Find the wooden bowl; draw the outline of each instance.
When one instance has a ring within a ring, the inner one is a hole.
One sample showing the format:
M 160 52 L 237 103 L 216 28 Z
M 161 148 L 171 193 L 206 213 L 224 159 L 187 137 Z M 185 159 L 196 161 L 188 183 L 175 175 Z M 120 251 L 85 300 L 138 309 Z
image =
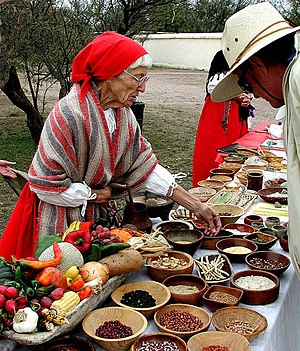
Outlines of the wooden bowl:
M 243 237 L 249 234 L 254 232 L 256 230 L 251 226 L 246 224 L 240 223 L 231 223 L 227 224 L 222 228 L 232 233 L 233 235 L 233 237 Z
M 149 333 L 151 334 L 146 334 L 142 336 L 134 342 L 130 349 L 130 351 L 136 351 L 143 342 L 150 343 L 162 343 L 165 341 L 172 343 L 176 343 L 175 344 L 179 350 L 180 351 L 188 351 L 186 343 L 182 339 L 177 336 L 173 334 L 167 333 Z
M 202 180 L 198 182 L 198 186 L 201 187 L 209 187 L 218 191 L 224 188 L 224 182 L 223 182 L 219 180 Z
M 143 281 L 138 281 L 124 284 L 116 288 L 111 294 L 112 299 L 117 305 L 135 310 L 143 314 L 147 318 L 151 318 L 158 309 L 167 304 L 171 296 L 170 290 L 162 284 L 158 282 L 147 280 Z M 156 303 L 153 307 L 142 308 L 138 307 L 133 307 L 123 303 L 122 299 L 124 295 L 137 290 L 147 291 L 154 299 Z
M 271 303 L 277 300 L 278 297 L 280 284 L 277 276 L 271 273 L 265 271 L 257 270 L 247 270 L 238 272 L 231 277 L 230 284 L 233 287 L 243 290 L 243 295 L 241 301 L 246 304 L 253 305 L 263 305 Z M 236 283 L 236 280 L 241 277 L 250 277 L 255 276 L 265 277 L 271 280 L 275 285 L 269 289 L 257 290 L 253 290 L 247 289 L 243 287 L 238 283 Z
M 244 162 L 245 158 L 246 157 L 238 156 L 227 156 L 229 157 L 225 157 L 224 160 L 225 162 L 230 163 L 235 163 L 242 164 Z
M 208 286 L 204 279 L 198 276 L 191 274 L 180 274 L 174 275 L 169 277 L 162 282 L 170 290 L 171 294 L 171 300 L 176 303 L 183 303 L 187 304 L 198 305 L 202 304 L 202 298 L 204 294 L 207 290 Z M 174 292 L 171 287 L 182 286 L 182 285 L 191 287 L 195 287 L 199 290 L 196 292 L 192 292 L 188 293 L 186 292 L 182 293 L 178 292 Z
M 216 236 L 210 236 L 204 235 L 204 237 L 201 245 L 201 249 L 214 250 L 216 249 L 216 243 L 220 240 L 227 238 L 233 237 L 233 235 L 230 231 L 223 229 L 222 228 Z
M 210 170 L 210 177 L 218 175 L 229 176 L 232 180 L 234 177 L 235 171 L 231 169 L 219 168 L 214 168 Z
M 286 169 L 286 165 L 283 164 L 279 162 L 269 162 L 268 165 L 268 169 L 271 168 L 272 168 L 279 171 L 283 169 Z
M 219 241 L 216 245 L 217 250 L 221 253 L 225 255 L 229 258 L 230 262 L 243 262 L 245 261 L 245 257 L 249 254 L 249 252 L 241 253 L 234 253 L 226 252 L 228 248 L 235 247 L 243 247 L 248 249 L 252 252 L 257 251 L 257 245 L 253 242 L 249 240 L 242 238 L 229 238 L 227 239 L 223 239 Z
M 239 169 L 240 169 L 242 165 L 240 163 L 228 162 L 224 162 L 219 165 L 219 168 L 226 169 L 230 169 L 234 171 L 235 174 Z
M 228 325 L 230 322 L 239 321 L 249 323 L 250 326 L 254 331 L 250 333 L 238 333 L 242 335 L 250 341 L 254 339 L 268 327 L 267 319 L 262 315 L 256 311 L 241 307 L 237 306 L 228 307 L 222 308 L 214 312 L 212 316 L 212 323 L 217 331 L 228 332 Z
M 214 175 L 209 178 L 212 180 L 222 181 L 224 183 L 234 180 L 230 177 L 232 176 L 223 175 L 222 174 L 218 175 Z
M 214 205 L 210 205 L 210 207 L 215 213 L 220 215 L 221 222 L 223 226 L 229 223 L 233 223 L 237 221 L 244 213 L 244 209 L 243 208 L 236 205 L 226 204 L 212 204 Z
M 266 165 L 246 165 L 241 168 L 243 172 L 244 171 L 249 172 L 249 171 L 253 171 L 262 170 L 262 171 L 266 169 Z
M 82 323 L 82 325 L 84 332 L 104 349 L 110 351 L 125 351 L 129 349 L 131 344 L 146 330 L 147 326 L 147 320 L 144 315 L 134 310 L 122 307 L 106 307 L 104 308 L 97 309 L 87 314 Z M 128 326 L 132 328 L 133 334 L 127 337 L 118 339 L 113 339 L 103 338 L 96 336 L 96 331 L 98 327 L 109 321 L 113 321 L 114 320 L 118 320 L 123 324 Z
M 211 285 L 205 293 L 203 297 L 203 303 L 209 310 L 213 312 L 220 308 L 238 305 L 240 301 L 243 294 L 243 290 L 221 285 Z M 228 294 L 223 297 L 222 299 L 222 294 Z
M 158 229 L 162 232 L 164 232 L 168 230 L 172 230 L 189 229 L 193 229 L 193 225 L 190 222 L 181 220 L 166 220 L 168 221 L 163 221 L 155 224 L 154 226 L 153 224 L 153 232 L 157 230 Z
M 274 274 L 277 276 L 279 276 L 287 270 L 290 265 L 291 262 L 289 258 L 282 254 L 277 252 L 271 251 L 257 251 L 246 256 L 246 262 L 250 268 L 250 269 L 266 271 Z M 270 265 L 265 266 L 260 264 L 260 262 L 254 263 L 253 260 L 254 259 L 270 260 L 275 262 L 280 263 L 281 267 L 275 268 L 266 268 Z
M 192 256 L 186 253 L 178 251 L 168 251 L 166 256 L 156 257 L 151 257 L 147 259 L 146 264 L 148 273 L 150 277 L 154 280 L 159 282 L 163 282 L 167 277 L 177 274 L 191 274 L 193 270 L 194 265 L 194 261 Z M 185 261 L 185 265 L 183 267 L 173 268 L 163 268 L 155 266 L 157 260 L 165 259 L 169 259 L 174 258 L 177 260 L 181 260 Z
M 265 160 L 261 158 L 257 159 L 257 157 L 256 156 L 254 161 L 254 158 L 250 157 L 245 160 L 245 165 L 248 166 L 248 165 L 252 167 L 255 167 L 259 166 L 264 167 L 266 168 L 268 164 L 269 163 Z
M 245 239 L 253 241 L 257 246 L 259 251 L 263 250 L 267 250 L 271 248 L 276 243 L 277 239 L 277 237 L 273 235 L 268 234 L 258 231 L 250 234 L 249 234 L 244 237 Z
M 206 284 L 224 284 L 228 281 L 229 281 L 233 273 L 233 269 L 231 264 L 229 260 L 225 255 L 219 254 L 211 254 L 209 255 L 205 255 L 201 256 L 197 259 L 195 259 L 196 266 L 198 275 L 208 283 Z M 221 276 L 214 276 L 210 277 L 209 275 L 205 273 L 208 267 L 210 269 L 214 267 L 214 263 L 212 262 L 219 262 L 221 259 L 222 263 L 219 267 L 220 268 L 221 268 L 224 273 L 221 274 Z
M 187 345 L 189 351 L 201 351 L 204 347 L 208 347 L 214 345 L 221 345 L 222 347 L 226 347 L 231 351 L 250 351 L 250 344 L 248 340 L 242 335 L 236 333 L 232 333 L 215 331 L 208 331 L 210 332 L 205 332 L 197 334 L 193 336 L 188 340 Z
M 181 230 L 168 230 L 163 233 L 164 238 L 166 239 L 168 243 L 172 246 L 174 250 L 184 252 L 190 254 L 192 257 L 201 245 L 204 236 L 203 232 L 197 229 L 183 229 Z
M 85 338 L 77 336 L 69 335 L 66 336 L 58 337 L 49 341 L 42 345 L 41 346 L 40 351 L 51 351 L 64 350 L 85 351 L 96 351 L 96 349 L 94 345 L 89 341 Z
M 157 311 L 154 315 L 154 322 L 157 327 L 161 332 L 174 334 L 180 337 L 184 340 L 188 340 L 191 336 L 206 330 L 209 328 L 211 322 L 211 318 L 209 314 L 202 308 L 187 304 L 171 304 L 163 307 Z M 202 326 L 196 329 L 188 329 L 188 320 L 184 318 L 183 320 L 182 327 L 189 330 L 183 332 L 182 329 L 178 331 L 180 327 L 177 322 L 178 317 L 177 319 L 174 314 L 171 319 L 174 329 L 168 328 L 162 324 L 163 318 L 167 315 L 173 314 L 175 310 L 177 312 L 184 315 L 189 314 L 194 316 L 198 318 L 203 324 Z M 177 330 L 173 330 L 176 328 Z
M 201 202 L 205 202 L 211 198 L 215 193 L 216 195 L 217 190 L 207 186 L 205 187 L 198 187 L 192 188 L 188 190 L 189 193 L 194 195 L 198 198 L 199 198 Z
M 288 200 L 288 195 L 286 194 L 287 195 L 283 197 L 274 195 L 272 194 L 278 194 L 283 192 L 286 193 L 287 191 L 287 189 L 278 187 L 280 188 L 268 188 L 262 189 L 258 191 L 258 195 L 265 201 L 271 203 L 279 202 L 281 204 L 287 204 Z
M 281 163 L 284 159 L 283 157 L 277 156 L 267 156 L 266 159 L 267 162 L 270 163 Z
M 286 234 L 282 235 L 279 239 L 280 246 L 281 246 L 283 250 L 289 252 L 288 241 L 288 236 L 289 235 Z

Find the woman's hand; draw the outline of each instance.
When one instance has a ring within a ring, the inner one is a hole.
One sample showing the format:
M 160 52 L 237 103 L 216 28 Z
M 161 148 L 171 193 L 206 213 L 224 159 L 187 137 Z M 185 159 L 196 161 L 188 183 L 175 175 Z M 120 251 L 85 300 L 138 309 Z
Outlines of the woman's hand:
M 100 189 L 92 189 L 92 194 L 96 194 L 97 195 L 96 199 L 92 200 L 89 200 L 89 202 L 97 203 L 101 204 L 105 204 L 110 200 L 111 196 L 111 187 L 109 186 L 105 186 L 104 188 Z
M 17 175 L 8 167 L 11 165 L 15 164 L 15 162 L 11 162 L 4 160 L 0 160 L 0 174 L 7 177 L 13 178 L 17 178 Z
M 241 101 L 240 102 L 242 107 L 247 107 L 250 103 L 253 98 L 253 94 L 251 93 L 243 93 L 237 97 L 237 100 Z

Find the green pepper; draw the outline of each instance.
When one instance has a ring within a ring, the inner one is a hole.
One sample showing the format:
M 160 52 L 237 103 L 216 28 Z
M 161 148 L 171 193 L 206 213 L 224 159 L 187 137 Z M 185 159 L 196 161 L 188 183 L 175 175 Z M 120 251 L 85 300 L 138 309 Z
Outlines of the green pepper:
M 126 243 L 112 243 L 104 246 L 100 247 L 101 254 L 101 258 L 103 258 L 109 256 L 118 252 L 122 250 L 130 247 L 130 245 Z
M 49 295 L 55 288 L 55 286 L 53 285 L 49 285 L 47 286 L 43 286 L 39 287 L 36 291 L 36 295 L 39 296 Z

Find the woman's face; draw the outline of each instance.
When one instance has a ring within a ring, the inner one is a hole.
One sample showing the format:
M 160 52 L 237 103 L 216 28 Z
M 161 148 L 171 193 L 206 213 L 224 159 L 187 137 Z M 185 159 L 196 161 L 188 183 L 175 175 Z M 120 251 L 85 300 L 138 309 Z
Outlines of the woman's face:
M 106 93 L 101 94 L 102 108 L 104 104 L 112 105 L 108 107 L 130 107 L 137 99 L 139 93 L 145 91 L 147 78 L 144 80 L 140 80 L 148 75 L 148 68 L 142 67 L 138 67 L 131 70 L 124 71 L 118 75 L 112 78 L 105 82 L 106 86 L 102 91 Z

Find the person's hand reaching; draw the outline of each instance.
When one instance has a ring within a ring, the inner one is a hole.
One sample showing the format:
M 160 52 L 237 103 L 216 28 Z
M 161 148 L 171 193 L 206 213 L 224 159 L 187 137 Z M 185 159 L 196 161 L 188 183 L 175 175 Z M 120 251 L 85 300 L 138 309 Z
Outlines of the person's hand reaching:
M 17 178 L 17 175 L 11 170 L 9 166 L 16 164 L 14 163 L 16 162 L 12 162 L 4 160 L 0 160 L 0 174 L 3 176 L 11 178 Z

